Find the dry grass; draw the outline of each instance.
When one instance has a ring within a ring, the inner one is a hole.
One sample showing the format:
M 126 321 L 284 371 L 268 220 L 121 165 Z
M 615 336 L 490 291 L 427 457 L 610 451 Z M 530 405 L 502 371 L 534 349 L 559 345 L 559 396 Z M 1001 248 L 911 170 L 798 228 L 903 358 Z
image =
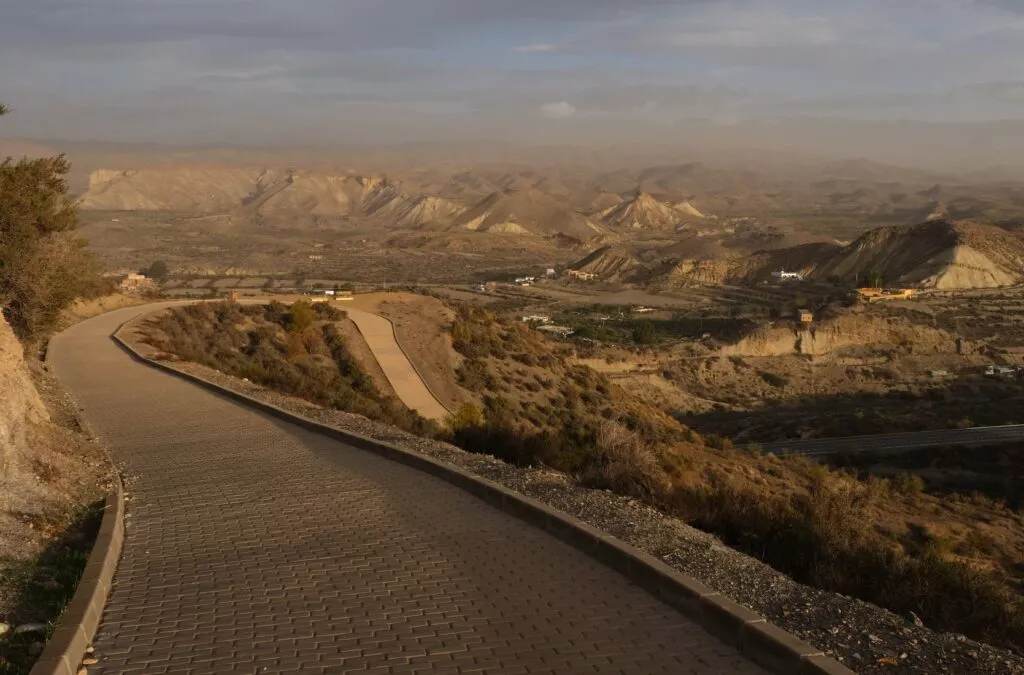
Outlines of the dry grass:
M 435 435 L 436 426 L 404 406 L 396 399 L 382 394 L 350 350 L 343 333 L 335 323 L 344 319 L 344 314 L 326 305 L 310 305 L 298 302 L 288 307 L 276 302 L 266 306 L 246 306 L 225 302 L 192 305 L 170 311 L 157 318 L 149 328 L 148 342 L 157 348 L 180 357 L 314 402 L 361 415 L 422 435 Z
M 535 331 L 482 310 L 458 306 L 451 330 L 453 345 L 463 358 L 459 373 L 465 387 L 475 391 L 478 403 L 466 405 L 449 418 L 443 437 L 467 450 L 490 454 L 520 465 L 546 465 L 574 475 L 584 484 L 633 496 L 689 521 L 805 583 L 859 597 L 904 614 L 913 610 L 935 629 L 956 631 L 1000 645 L 1024 649 L 1024 618 L 1018 598 L 1006 582 L 1007 567 L 978 563 L 1003 550 L 993 537 L 967 529 L 955 536 L 935 524 L 946 518 L 966 524 L 980 517 L 1012 525 L 1019 517 L 992 504 L 960 504 L 928 494 L 916 477 L 865 480 L 802 460 L 781 460 L 752 448 L 740 450 L 723 436 L 703 439 L 657 409 L 628 394 L 592 369 L 573 363 L 572 347 L 544 339 Z M 204 305 L 177 311 L 159 327 L 183 332 L 157 341 L 179 355 L 317 401 L 390 422 L 369 381 L 330 329 L 332 316 L 297 320 L 284 306 L 242 309 L 223 305 Z M 390 423 L 424 434 L 438 433 L 436 429 L 409 424 L 404 412 Z M 365 399 L 379 407 L 362 407 Z

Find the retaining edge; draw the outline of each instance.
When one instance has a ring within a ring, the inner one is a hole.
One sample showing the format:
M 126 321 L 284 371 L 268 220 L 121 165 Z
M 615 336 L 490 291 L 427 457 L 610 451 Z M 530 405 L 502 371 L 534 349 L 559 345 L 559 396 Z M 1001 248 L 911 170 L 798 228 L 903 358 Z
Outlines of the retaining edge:
M 123 489 L 119 476 L 115 480 L 115 488 L 106 498 L 101 526 L 74 596 L 63 612 L 58 627 L 48 641 L 42 653 L 29 675 L 75 675 L 98 628 L 118 564 L 124 540 L 124 502 Z
M 108 453 L 107 460 L 111 464 L 114 489 L 106 496 L 100 528 L 75 592 L 62 614 L 57 627 L 28 675 L 76 675 L 87 649 L 91 645 L 102 616 L 120 558 L 125 534 L 124 525 L 124 493 L 119 468 Z M 92 438 L 98 437 L 76 409 L 75 415 L 80 427 Z M 48 347 L 45 361 L 50 362 L 50 351 Z
M 546 531 L 625 576 L 631 581 L 690 618 L 724 642 L 738 648 L 744 656 L 777 675 L 856 675 L 853 671 L 748 609 L 642 551 L 574 517 L 484 478 L 418 453 L 318 422 L 240 393 L 165 363 L 145 357 L 121 337 L 121 332 L 146 314 L 140 314 L 121 325 L 111 336 L 112 340 L 134 360 L 197 385 L 216 394 L 289 423 L 424 472 L 463 489 L 498 509 Z

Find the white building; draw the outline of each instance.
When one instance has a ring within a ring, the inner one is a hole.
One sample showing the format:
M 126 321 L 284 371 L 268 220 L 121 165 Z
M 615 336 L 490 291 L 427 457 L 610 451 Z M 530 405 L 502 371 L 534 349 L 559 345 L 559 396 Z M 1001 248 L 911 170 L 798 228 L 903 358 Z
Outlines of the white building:
M 781 270 L 772 273 L 772 277 L 781 280 L 792 280 L 803 281 L 803 278 L 801 274 L 792 272 L 787 272 L 783 269 L 779 269 Z

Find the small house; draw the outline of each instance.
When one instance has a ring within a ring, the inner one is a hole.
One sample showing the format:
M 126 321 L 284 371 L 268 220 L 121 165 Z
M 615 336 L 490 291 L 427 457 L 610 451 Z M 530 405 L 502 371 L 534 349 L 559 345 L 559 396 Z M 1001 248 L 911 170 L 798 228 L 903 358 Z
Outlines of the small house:
M 814 316 L 812 311 L 808 309 L 801 309 L 797 312 L 800 323 L 805 324 L 810 324 L 814 322 Z
M 567 270 L 566 275 L 568 278 L 581 280 L 582 281 L 591 281 L 595 280 L 597 275 L 594 273 L 585 272 L 578 270 Z
M 126 295 L 140 295 L 157 290 L 157 285 L 156 281 L 144 275 L 135 273 L 129 273 L 119 284 L 120 291 Z
M 571 337 L 576 331 L 570 327 L 554 325 L 544 325 L 538 327 L 537 330 L 543 332 L 555 335 L 561 337 Z

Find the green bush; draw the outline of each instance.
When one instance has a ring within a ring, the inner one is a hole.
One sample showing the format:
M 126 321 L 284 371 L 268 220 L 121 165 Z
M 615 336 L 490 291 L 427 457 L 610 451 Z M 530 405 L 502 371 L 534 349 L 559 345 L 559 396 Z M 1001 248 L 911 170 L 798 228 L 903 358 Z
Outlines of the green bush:
M 98 277 L 98 268 L 86 250 L 84 241 L 74 237 L 73 232 L 77 225 L 77 211 L 69 196 L 65 178 L 69 170 L 69 163 L 62 156 L 53 158 L 10 160 L 0 162 L 0 306 L 18 336 L 27 343 L 39 340 L 54 328 L 61 311 L 90 287 Z
M 290 308 L 287 320 L 287 329 L 292 332 L 301 332 L 312 326 L 317 321 L 317 315 L 309 303 L 302 301 L 295 301 Z

